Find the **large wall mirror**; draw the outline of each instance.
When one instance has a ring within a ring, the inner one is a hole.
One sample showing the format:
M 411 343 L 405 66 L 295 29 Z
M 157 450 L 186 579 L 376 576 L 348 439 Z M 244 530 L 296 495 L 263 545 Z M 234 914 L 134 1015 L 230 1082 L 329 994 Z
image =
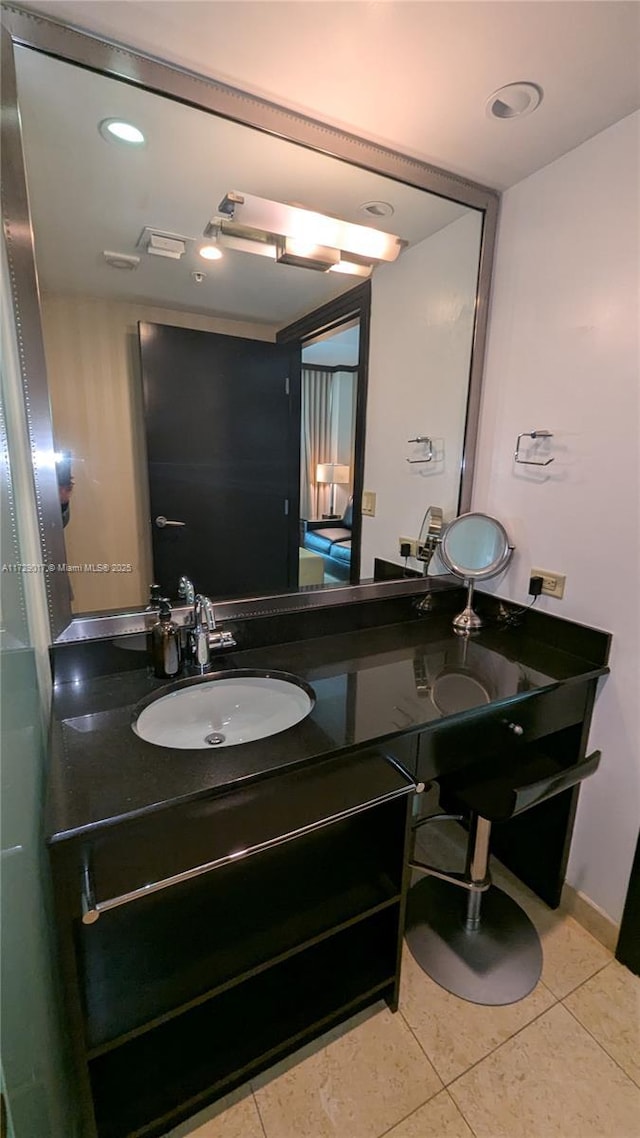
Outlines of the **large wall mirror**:
M 497 194 L 225 88 L 11 8 L 5 40 L 5 106 L 20 111 L 6 116 L 5 156 L 11 154 L 4 212 L 39 504 L 43 553 L 54 637 L 75 628 L 90 636 L 96 614 L 136 613 L 148 603 L 151 582 L 174 599 L 183 573 L 217 602 L 250 598 L 313 594 L 313 604 L 330 603 L 330 591 L 373 579 L 376 560 L 400 562 L 399 537 L 417 537 L 426 507 L 439 506 L 448 520 L 469 507 Z M 110 132 L 115 122 L 139 129 L 143 140 L 126 141 Z

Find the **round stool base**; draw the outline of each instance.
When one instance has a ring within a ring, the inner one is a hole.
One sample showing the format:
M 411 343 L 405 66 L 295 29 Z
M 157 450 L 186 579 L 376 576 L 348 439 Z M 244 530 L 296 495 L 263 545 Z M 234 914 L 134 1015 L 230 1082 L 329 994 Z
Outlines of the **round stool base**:
M 453 994 L 474 1003 L 493 1006 L 505 1005 L 519 1001 L 531 992 L 540 978 L 542 966 L 542 949 L 538 935 L 531 921 L 518 904 L 502 891 L 492 885 L 482 896 L 479 928 L 472 932 L 464 928 L 468 891 L 429 875 L 412 887 L 408 895 L 406 930 L 407 944 L 416 962 L 439 985 Z

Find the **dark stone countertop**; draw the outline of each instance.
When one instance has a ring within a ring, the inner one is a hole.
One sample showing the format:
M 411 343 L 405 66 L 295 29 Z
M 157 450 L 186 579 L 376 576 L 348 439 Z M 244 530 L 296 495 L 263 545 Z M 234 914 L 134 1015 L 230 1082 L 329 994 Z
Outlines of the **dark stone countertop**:
M 49 842 L 56 842 L 178 803 L 217 793 L 295 765 L 339 754 L 353 747 L 375 745 L 409 733 L 433 728 L 445 720 L 470 718 L 478 707 L 506 706 L 527 694 L 556 687 L 559 683 L 591 679 L 606 672 L 606 654 L 598 660 L 571 654 L 513 628 L 490 628 L 468 640 L 452 633 L 449 617 L 430 616 L 408 622 L 231 653 L 220 661 L 223 669 L 254 668 L 289 672 L 304 679 L 313 687 L 317 699 L 310 716 L 292 728 L 263 740 L 219 749 L 178 750 L 157 746 L 140 739 L 130 727 L 135 705 L 168 684 L 152 677 L 144 654 L 140 654 L 141 668 L 90 679 L 83 676 L 55 685 L 51 737 L 51 765 L 45 829 Z M 439 678 L 437 695 L 433 683 Z

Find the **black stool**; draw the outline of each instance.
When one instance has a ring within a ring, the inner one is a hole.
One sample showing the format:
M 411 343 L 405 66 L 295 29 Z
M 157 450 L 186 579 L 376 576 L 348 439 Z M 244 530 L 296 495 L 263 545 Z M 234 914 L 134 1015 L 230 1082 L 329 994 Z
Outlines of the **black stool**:
M 468 811 L 469 835 L 465 873 L 446 873 L 414 859 L 410 866 L 428 875 L 409 890 L 405 938 L 412 955 L 423 970 L 442 987 L 468 1001 L 484 1005 L 504 1005 L 523 999 L 538 983 L 542 966 L 542 948 L 536 929 L 522 908 L 509 896 L 492 884 L 488 867 L 491 825 L 510 819 L 585 779 L 597 769 L 601 754 L 597 750 L 573 766 L 564 768 L 548 754 L 531 754 L 513 770 L 513 761 L 492 767 L 492 777 L 481 782 L 477 780 L 477 769 L 464 780 L 439 779 L 444 795 L 450 795 Z M 465 819 L 463 814 L 438 814 L 417 821 L 413 828 L 437 821 Z

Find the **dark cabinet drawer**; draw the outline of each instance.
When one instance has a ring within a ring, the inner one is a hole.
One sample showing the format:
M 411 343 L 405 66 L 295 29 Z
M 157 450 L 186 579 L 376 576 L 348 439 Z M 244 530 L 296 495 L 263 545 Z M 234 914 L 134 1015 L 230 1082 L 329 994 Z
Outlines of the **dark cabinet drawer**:
M 75 856 L 84 862 L 85 904 L 92 912 L 105 910 L 141 899 L 158 889 L 170 889 L 188 880 L 294 839 L 363 812 L 380 803 L 410 794 L 412 781 L 380 753 L 370 750 L 298 768 L 281 776 L 257 781 L 212 799 L 200 799 L 95 832 L 85 843 L 74 844 Z
M 514 754 L 514 758 L 533 741 L 582 721 L 585 717 L 590 690 L 590 683 L 562 684 L 549 691 L 526 693 L 501 707 L 489 706 L 486 710 L 475 708 L 464 718 L 458 717 L 449 725 L 445 720 L 420 735 L 418 745 L 417 779 L 427 781 L 452 772 L 485 757 Z

